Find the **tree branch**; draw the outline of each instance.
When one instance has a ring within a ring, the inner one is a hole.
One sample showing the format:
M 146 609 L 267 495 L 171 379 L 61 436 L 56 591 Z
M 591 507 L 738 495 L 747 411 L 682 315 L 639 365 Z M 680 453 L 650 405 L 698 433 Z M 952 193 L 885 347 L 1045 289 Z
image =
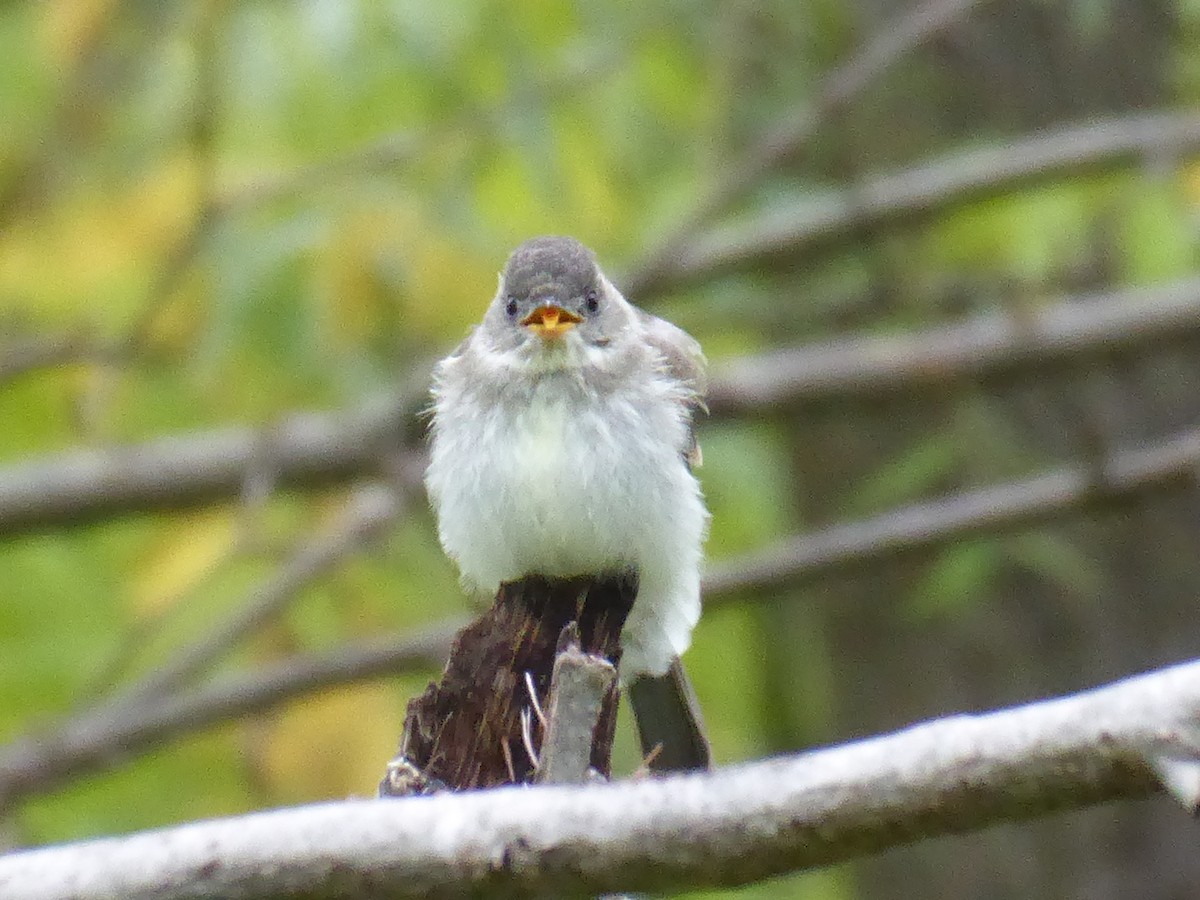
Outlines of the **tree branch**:
M 193 691 L 119 708 L 107 706 L 86 712 L 51 731 L 21 738 L 0 748 L 0 811 L 28 794 L 43 791 L 85 774 L 113 768 L 169 740 L 226 721 L 266 711 L 302 694 L 358 681 L 419 670 L 436 670 L 444 664 L 452 637 L 464 623 L 450 620 L 413 634 L 347 648 L 321 656 L 299 657 L 245 675 L 229 676 Z
M 416 385 L 407 384 L 359 408 L 338 413 L 296 414 L 272 429 L 237 428 L 175 436 L 121 448 L 78 450 L 0 469 L 0 537 L 39 528 L 80 524 L 125 513 L 184 508 L 239 496 L 258 475 L 285 487 L 311 487 L 344 482 L 390 468 L 404 486 L 420 486 L 424 460 L 417 448 Z M 761 414 L 763 409 L 865 398 L 959 382 L 972 383 L 994 376 L 1034 372 L 1093 355 L 1118 352 L 1135 353 L 1200 336 L 1200 279 L 1185 279 L 1167 285 L 1068 298 L 1018 317 L 999 313 L 979 314 L 960 323 L 897 336 L 828 342 L 732 361 L 716 367 L 710 385 L 710 406 L 715 417 Z
M 618 280 L 631 297 L 645 298 L 670 288 L 676 257 L 705 223 L 720 214 L 782 161 L 799 153 L 816 135 L 830 115 L 846 107 L 903 58 L 937 34 L 964 17 L 983 0 L 925 0 L 887 22 L 848 59 L 824 76 L 811 99 L 782 115 L 779 124 L 765 132 L 736 159 L 721 167 L 719 176 L 697 204 L 628 275 Z
M 1195 483 L 1200 466 L 1200 433 L 1199 429 L 1154 446 L 1113 454 L 1100 468 L 1093 463 L 1063 467 L 1023 481 L 1012 482 L 892 510 L 875 517 L 786 538 L 772 546 L 711 566 L 704 580 L 705 606 L 710 607 L 732 600 L 739 592 L 804 584 L 834 573 L 933 550 L 970 537 L 1009 533 L 1098 508 L 1109 507 L 1153 491 Z M 436 638 L 398 639 L 395 643 L 356 648 L 314 660 L 299 659 L 186 694 L 124 709 L 119 716 L 89 712 L 48 735 L 21 739 L 0 749 L 0 807 L 25 794 L 46 789 L 81 771 L 108 768 L 159 741 L 222 721 L 255 713 L 307 692 L 444 662 L 452 634 L 464 623 L 453 621 L 434 627 Z
M 545 730 L 535 781 L 545 784 L 585 783 L 593 770 L 594 740 L 605 703 L 610 702 L 615 690 L 616 667 L 602 656 L 584 652 L 580 645 L 577 628 L 566 644 L 560 639 L 560 649 L 555 659 L 544 726 Z
M 874 517 L 787 538 L 770 547 L 711 568 L 704 582 L 705 595 L 723 595 L 734 591 L 804 583 L 838 571 L 884 562 L 909 553 L 929 550 L 974 536 L 1003 534 L 1073 515 L 1083 510 L 1110 507 L 1142 495 L 1174 485 L 1195 485 L 1200 469 L 1200 430 L 1194 430 L 1157 445 L 1112 454 L 1099 468 L 1092 462 L 1056 469 L 1030 479 L 964 492 L 939 500 L 898 508 Z
M 817 199 L 806 199 L 736 223 L 718 227 L 674 248 L 671 258 L 661 264 L 653 281 L 634 284 L 644 293 L 630 291 L 631 297 L 673 289 L 727 272 L 761 265 L 766 258 L 786 254 L 793 262 L 798 255 L 825 246 L 867 228 L 944 209 L 1034 181 L 1123 165 L 1140 159 L 1159 162 L 1193 154 L 1200 150 L 1200 114 L 1167 112 L 1106 120 L 1034 135 L 1005 144 L 969 151 L 889 175 L 870 178 Z
M 1161 285 L 1093 293 L 1046 304 L 982 313 L 958 323 L 908 333 L 837 340 L 726 361 L 716 369 L 708 394 L 709 408 L 715 417 L 745 415 L 776 407 L 823 405 L 848 400 L 880 400 L 896 394 L 955 384 L 972 385 L 988 379 L 1125 353 L 1146 352 L 1156 345 L 1200 338 L 1200 278 L 1193 277 Z
M 176 690 L 274 617 L 308 585 L 367 543 L 377 538 L 399 515 L 403 503 L 396 491 L 380 485 L 366 485 L 356 491 L 336 522 L 324 532 L 303 542 L 276 572 L 253 592 L 247 602 L 220 622 L 208 633 L 176 652 L 167 663 L 122 692 L 110 703 L 115 704 L 138 703 L 152 697 L 164 696 Z
M 598 786 L 521 788 L 396 800 L 342 802 L 254 814 L 129 836 L 0 856 L 0 894 L 19 900 L 90 900 L 94 898 L 305 898 L 490 896 L 580 896 L 620 890 L 659 891 L 740 885 L 787 872 L 821 866 L 927 838 L 1120 798 L 1139 799 L 1154 794 L 1165 759 L 1185 809 L 1200 810 L 1200 795 L 1179 786 L 1200 774 L 1200 662 L 1192 662 L 1074 696 L 983 715 L 949 717 L 884 736 L 829 749 L 701 774 Z
M 412 412 L 403 402 L 407 394 L 402 388 L 382 400 L 348 412 L 295 414 L 270 428 L 240 427 L 164 438 L 141 444 L 105 449 L 82 449 L 9 467 L 0 472 L 0 534 L 57 526 L 83 524 L 122 513 L 174 509 L 239 497 L 255 479 L 265 478 L 278 487 L 317 487 L 389 469 L 406 485 L 419 485 L 424 462 L 418 453 L 399 453 Z
M 9 341 L 0 346 L 0 384 L 17 379 L 37 370 L 58 365 L 88 352 L 88 344 L 80 335 L 72 334 L 45 335 Z

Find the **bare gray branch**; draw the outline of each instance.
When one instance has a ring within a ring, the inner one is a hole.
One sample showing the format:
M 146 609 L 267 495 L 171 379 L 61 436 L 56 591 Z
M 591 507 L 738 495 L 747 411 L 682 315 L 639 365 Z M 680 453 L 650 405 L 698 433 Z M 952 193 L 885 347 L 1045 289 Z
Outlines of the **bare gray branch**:
M 1200 465 L 1200 431 L 1190 431 L 1162 444 L 1112 454 L 1099 469 L 1092 462 L 1064 467 L 1024 481 L 1012 482 L 892 510 L 870 519 L 838 525 L 812 533 L 798 535 L 710 570 L 703 585 L 707 594 L 724 594 L 740 589 L 799 584 L 849 567 L 882 562 L 911 552 L 928 550 L 975 535 L 1007 533 L 1068 516 L 1090 508 L 1102 508 L 1169 485 L 1194 485 Z
M 896 394 L 955 384 L 971 385 L 987 379 L 1102 355 L 1108 358 L 1123 352 L 1146 352 L 1155 345 L 1200 338 L 1200 278 L 1186 278 L 1168 284 L 1097 293 L 1044 304 L 1026 304 L 1018 310 L 986 312 L 954 324 L 908 333 L 839 340 L 730 360 L 717 366 L 706 398 L 714 416 L 735 416 L 779 406 L 799 406 L 848 400 L 883 399 Z
M 658 293 L 729 271 L 760 265 L 768 257 L 786 253 L 793 262 L 801 254 L 841 239 L 861 229 L 926 214 L 1030 182 L 1090 170 L 1110 168 L 1141 160 L 1156 162 L 1194 154 L 1200 147 L 1200 114 L 1190 113 L 1157 113 L 1090 123 L 1035 135 L 1004 144 L 969 151 L 893 174 L 871 178 L 831 193 L 822 199 L 806 200 L 742 221 L 718 227 L 675 248 L 672 258 L 655 271 L 655 280 L 635 284 L 642 292 Z
M 272 429 L 238 428 L 169 437 L 134 446 L 74 451 L 0 469 L 0 535 L 78 524 L 123 513 L 182 508 L 237 497 L 256 479 L 265 478 L 282 487 L 311 487 L 352 480 L 387 469 L 404 485 L 419 487 L 423 462 L 411 417 L 417 390 L 412 384 L 348 412 L 296 414 Z M 955 383 L 967 384 L 1004 373 L 1028 372 L 1101 353 L 1138 352 L 1200 336 L 1200 280 L 1189 278 L 1171 284 L 1063 299 L 1018 318 L 1001 313 L 984 314 L 955 325 L 928 329 L 907 335 L 822 343 L 729 362 L 715 368 L 708 399 L 715 417 L 757 414 L 773 407 L 880 396 Z
M 84 523 L 125 512 L 172 509 L 237 498 L 255 478 L 265 477 L 279 487 L 318 486 L 384 471 L 390 458 L 403 483 L 417 486 L 423 466 L 418 455 L 400 453 L 409 410 L 402 404 L 403 390 L 394 395 L 344 414 L 295 414 L 271 428 L 238 427 L 196 434 L 174 436 L 132 446 L 78 450 L 9 467 L 0 474 L 0 533 Z
M 240 676 L 228 676 L 196 690 L 144 703 L 116 708 L 106 706 L 86 712 L 54 729 L 21 738 L 0 748 L 0 810 L 32 792 L 44 791 L 84 774 L 110 769 L 183 734 L 192 733 L 221 722 L 265 711 L 304 693 L 374 678 L 418 670 L 435 670 L 444 663 L 453 635 L 464 623 L 453 620 L 416 633 L 347 648 L 321 656 L 296 658 Z
M 1164 752 L 1194 763 L 1200 755 L 1200 662 L 1192 662 L 1070 697 L 988 714 L 955 716 L 849 745 L 719 771 L 602 786 L 505 789 L 399 800 L 353 801 L 282 810 L 0 857 L 0 894 L 12 900 L 226 898 L 526 896 L 540 891 L 567 897 L 628 890 L 655 891 L 735 885 L 868 854 L 924 838 L 1119 798 L 1143 798 L 1159 790 L 1151 758 Z

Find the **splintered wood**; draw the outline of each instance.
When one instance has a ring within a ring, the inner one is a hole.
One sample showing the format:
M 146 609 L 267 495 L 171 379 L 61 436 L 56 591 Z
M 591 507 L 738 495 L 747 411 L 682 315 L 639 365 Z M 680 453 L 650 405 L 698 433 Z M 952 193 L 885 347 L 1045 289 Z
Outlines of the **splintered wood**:
M 442 679 L 409 702 L 399 751 L 379 788 L 382 796 L 407 795 L 445 789 L 460 790 L 533 782 L 545 728 L 537 709 L 546 709 L 560 635 L 569 624 L 575 622 L 582 651 L 618 663 L 619 637 L 637 590 L 631 578 L 552 580 L 533 577 L 501 586 L 492 608 L 457 634 Z M 615 681 L 607 692 L 592 739 L 591 767 L 608 778 L 618 699 Z

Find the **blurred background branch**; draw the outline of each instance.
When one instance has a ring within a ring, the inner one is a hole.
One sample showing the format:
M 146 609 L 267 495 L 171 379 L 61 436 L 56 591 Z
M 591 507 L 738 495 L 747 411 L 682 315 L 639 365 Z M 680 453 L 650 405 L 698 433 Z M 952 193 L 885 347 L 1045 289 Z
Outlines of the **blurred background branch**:
M 43 735 L 26 737 L 0 749 L 0 807 L 23 794 L 55 787 L 65 777 L 129 762 L 132 756 L 187 733 L 272 708 L 305 693 L 441 664 L 460 620 L 450 620 L 433 628 L 427 638 L 376 641 L 311 660 L 299 659 L 196 689 L 183 690 L 191 680 L 295 600 L 302 584 L 324 574 L 373 533 L 390 524 L 397 513 L 395 498 L 379 487 L 356 495 L 342 519 L 328 533 L 301 548 L 222 625 L 183 648 L 169 662 L 134 684 Z M 1087 465 L 928 503 L 895 509 L 877 517 L 791 537 L 756 552 L 725 561 L 704 578 L 705 607 L 769 600 L 768 590 L 805 584 L 837 573 L 875 566 L 971 539 L 1031 528 L 1091 509 L 1120 508 L 1147 494 L 1180 485 L 1194 489 L 1200 474 L 1200 431 L 1162 446 L 1115 454 L 1100 469 Z
M 714 418 L 763 416 L 781 407 L 826 406 L 840 402 L 879 401 L 893 394 L 970 389 L 995 378 L 1035 378 L 1047 369 L 1125 354 L 1153 354 L 1161 345 L 1188 344 L 1200 337 L 1200 279 L 1189 278 L 1164 285 L 1076 297 L 981 314 L 959 323 L 900 335 L 840 340 L 729 360 L 718 364 L 710 381 L 709 407 Z M 293 413 L 273 427 L 180 435 L 139 445 L 72 452 L 0 470 L 0 536 L 33 529 L 84 524 L 99 518 L 162 509 L 178 509 L 240 497 L 256 475 L 264 475 L 274 487 L 319 489 L 380 473 L 397 472 L 403 485 L 417 487 L 423 466 L 414 392 L 411 386 L 341 413 Z
M 300 696 L 361 681 L 437 669 L 445 659 L 453 635 L 464 622 L 454 621 L 413 633 L 346 647 L 323 655 L 293 658 L 239 675 L 222 677 L 198 688 L 184 690 L 137 705 L 103 705 L 51 729 L 13 741 L 0 749 L 0 811 L 7 810 L 17 801 L 30 794 L 44 792 L 85 775 L 131 764 L 137 757 L 194 732 L 269 711 Z
M 0 348 L 0 383 L 15 379 L 40 369 L 59 365 L 78 356 L 81 349 L 81 342 L 77 337 L 68 335 L 44 335 L 20 339 L 12 339 Z
M 967 152 L 901 172 L 866 179 L 818 199 L 805 198 L 795 204 L 774 209 L 757 218 L 717 228 L 675 248 L 673 261 L 647 290 L 676 289 L 694 279 L 704 279 L 765 264 L 771 257 L 784 256 L 793 264 L 806 254 L 858 239 L 864 232 L 891 224 L 918 225 L 924 215 L 984 199 L 989 195 L 1021 187 L 1023 182 L 1066 177 L 1115 166 L 1156 165 L 1200 153 L 1200 116 L 1193 113 L 1164 113 L 1083 124 Z
M 621 282 L 624 290 L 634 297 L 646 297 L 662 289 L 677 267 L 675 259 L 689 240 L 708 221 L 722 213 L 784 161 L 799 154 L 831 116 L 865 92 L 893 66 L 947 26 L 961 19 L 986 0 L 926 0 L 900 13 L 894 19 L 881 23 L 878 30 L 850 58 L 822 77 L 809 99 L 786 111 L 764 133 L 752 139 L 747 149 L 730 164 L 723 165 L 711 184 L 704 188 L 700 200 Z

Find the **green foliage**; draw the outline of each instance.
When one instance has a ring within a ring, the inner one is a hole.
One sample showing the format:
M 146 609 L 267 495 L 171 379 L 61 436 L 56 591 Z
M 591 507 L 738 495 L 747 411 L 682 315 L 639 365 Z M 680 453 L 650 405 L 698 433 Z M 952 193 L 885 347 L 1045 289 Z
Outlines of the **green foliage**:
M 1188 222 L 1194 218 L 1194 204 L 1189 204 L 1177 179 L 1145 177 L 1129 185 L 1120 205 L 1118 245 L 1122 251 L 1122 274 L 1132 283 L 1150 283 L 1181 277 L 1195 270 L 1198 259 L 1195 242 L 1189 234 Z
M 979 603 L 979 597 L 984 594 L 988 585 L 995 577 L 1003 560 L 1002 550 L 992 543 L 975 542 L 962 544 L 940 554 L 916 582 L 911 592 L 911 599 L 904 612 L 918 620 L 929 620 L 939 617 L 951 617 L 967 613 Z
M 817 2 L 591 4 L 561 0 L 132 3 L 58 1 L 0 7 L 0 374 L 10 347 L 39 336 L 78 338 L 87 348 L 67 362 L 0 379 L 0 465 L 12 466 L 81 445 L 103 446 L 238 424 L 269 424 L 298 410 L 348 408 L 385 391 L 458 341 L 484 309 L 507 251 L 534 233 L 571 233 L 595 248 L 609 273 L 627 274 L 741 164 L 761 136 L 815 102 L 822 77 L 877 27 L 869 5 Z M 900 222 L 866 222 L 798 254 L 787 247 L 639 298 L 699 337 L 712 361 L 803 343 L 918 328 L 983 309 L 1022 310 L 1076 290 L 1168 281 L 1196 270 L 1200 167 L 1154 161 L 1013 182 Z M 236 613 L 292 552 L 332 526 L 346 506 L 347 487 L 319 490 L 0 538 L 0 740 L 24 734 L 160 666 Z M 722 563 L 796 532 L 1041 471 L 1063 454 L 1001 385 L 968 385 L 945 395 L 834 409 L 780 409 L 702 424 L 703 483 L 713 517 L 708 556 Z M 325 693 L 164 747 L 115 771 L 24 802 L 12 820 L 19 841 L 63 840 L 284 803 L 370 792 L 400 731 L 404 699 L 422 689 L 425 674 Z M 1002 21 L 980 18 L 969 38 L 911 54 L 739 193 L 709 222 L 807 219 L 868 174 L 1003 142 L 1056 118 L 1071 122 L 1123 112 L 1134 100 L 1089 101 L 1046 75 L 978 85 L 948 46 L 1002 57 L 1001 76 L 1033 69 Z M 823 582 L 800 591 L 738 598 L 706 612 L 689 658 L 719 759 L 730 762 L 797 746 L 855 719 L 841 708 L 838 614 L 857 589 Z M 224 675 L 459 615 L 469 608 L 417 496 L 405 521 L 300 592 L 276 617 L 214 664 Z M 1077 533 L 1041 532 L 998 540 L 978 536 L 928 556 L 871 597 L 881 623 L 897 617 L 911 630 L 953 628 L 1002 598 L 1013 571 L 1087 605 L 1103 592 L 1103 562 Z M 1085 70 L 1089 52 L 1104 55 L 1120 19 L 1105 0 L 1027 6 L 1075 38 L 1068 51 L 1041 54 Z M 1153 54 L 1163 107 L 1195 101 L 1200 74 L 1194 38 L 1200 3 L 1179 3 L 1179 28 Z M 849 898 L 861 895 L 855 872 L 842 868 L 747 890 L 751 897 Z M 623 763 L 638 763 L 624 730 Z
M 137 766 L 98 777 L 77 780 L 66 789 L 22 807 L 17 823 L 24 840 L 33 843 L 79 839 L 102 834 L 119 834 L 182 821 L 253 810 L 262 804 L 246 787 L 245 773 L 229 763 L 238 753 L 236 735 L 228 728 L 218 732 L 192 737 L 141 760 Z M 186 789 L 192 778 L 204 785 L 202 789 Z
M 792 516 L 786 450 L 775 430 L 768 427 L 757 428 L 714 426 L 705 430 L 703 440 L 704 465 L 699 474 L 713 519 L 707 551 L 711 557 L 719 558 L 748 550 L 783 535 Z

